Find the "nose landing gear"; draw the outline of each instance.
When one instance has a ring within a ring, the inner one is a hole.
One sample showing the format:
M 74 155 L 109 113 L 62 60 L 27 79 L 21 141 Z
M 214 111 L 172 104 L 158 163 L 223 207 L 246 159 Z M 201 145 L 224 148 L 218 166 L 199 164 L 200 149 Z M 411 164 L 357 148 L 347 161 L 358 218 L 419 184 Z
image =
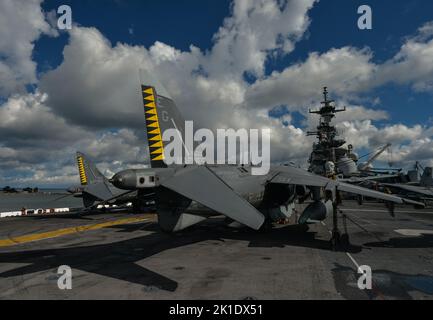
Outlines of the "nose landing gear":
M 337 251 L 341 249 L 345 248 L 350 245 L 348 232 L 347 231 L 347 223 L 345 214 L 342 215 L 343 219 L 343 224 L 345 233 L 341 234 L 339 227 L 338 214 L 339 213 L 338 209 L 338 205 L 341 204 L 341 198 L 338 191 L 336 187 L 334 187 L 333 190 L 327 190 L 327 198 L 332 200 L 333 205 L 332 224 L 332 229 L 331 233 L 330 246 L 333 251 Z

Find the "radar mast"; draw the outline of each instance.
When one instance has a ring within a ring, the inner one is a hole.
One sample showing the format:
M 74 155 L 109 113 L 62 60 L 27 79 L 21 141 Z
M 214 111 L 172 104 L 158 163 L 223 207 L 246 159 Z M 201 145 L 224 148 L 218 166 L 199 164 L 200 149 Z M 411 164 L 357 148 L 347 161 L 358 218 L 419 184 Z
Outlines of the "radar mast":
M 342 147 L 347 141 L 338 138 L 339 134 L 335 126 L 331 122 L 337 113 L 346 111 L 346 107 L 338 110 L 335 106 L 335 101 L 328 98 L 328 92 L 327 87 L 323 87 L 323 95 L 324 99 L 321 103 L 319 110 L 309 110 L 309 114 L 316 114 L 320 115 L 319 124 L 316 131 L 308 131 L 306 136 L 316 136 L 318 141 L 313 144 L 313 150 L 309 159 L 309 171 L 322 175 L 329 176 L 333 176 L 340 173 L 344 175 L 350 175 L 356 171 L 356 163 L 357 159 L 356 155 L 352 153 L 352 146 L 347 149 Z

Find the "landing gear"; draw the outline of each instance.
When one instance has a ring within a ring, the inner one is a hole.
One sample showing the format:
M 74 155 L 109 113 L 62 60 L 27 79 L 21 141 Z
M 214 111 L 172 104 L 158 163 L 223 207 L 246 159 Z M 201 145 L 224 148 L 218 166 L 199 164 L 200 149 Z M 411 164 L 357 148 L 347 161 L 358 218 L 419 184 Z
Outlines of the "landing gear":
M 341 237 L 339 232 L 337 231 L 333 231 L 332 236 L 330 240 L 331 248 L 334 251 L 338 251 L 336 250 L 340 247 L 341 241 Z
M 333 201 L 333 222 L 332 233 L 330 241 L 331 249 L 334 251 L 347 247 L 350 243 L 349 240 L 349 236 L 347 230 L 346 217 L 343 213 L 343 222 L 345 234 L 344 232 L 342 235 L 338 227 L 338 208 L 337 201 Z
M 342 215 L 343 219 L 344 232 L 341 236 L 340 240 L 342 245 L 344 246 L 348 246 L 350 245 L 349 236 L 347 228 L 347 218 L 345 214 Z
M 333 222 L 332 235 L 330 240 L 331 248 L 332 250 L 336 251 L 339 246 L 341 242 L 341 236 L 340 231 L 338 228 L 338 212 L 337 203 L 334 199 L 333 204 Z

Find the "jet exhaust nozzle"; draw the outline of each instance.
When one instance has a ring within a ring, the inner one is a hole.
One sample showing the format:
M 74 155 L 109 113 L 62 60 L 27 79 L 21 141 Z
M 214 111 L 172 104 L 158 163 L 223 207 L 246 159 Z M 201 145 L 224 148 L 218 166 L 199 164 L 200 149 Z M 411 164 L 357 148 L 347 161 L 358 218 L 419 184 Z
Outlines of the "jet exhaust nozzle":
M 152 170 L 143 169 L 139 170 L 135 170 L 129 169 L 130 170 L 125 170 L 115 174 L 109 181 L 111 183 L 116 187 L 120 189 L 127 190 L 133 190 L 140 189 L 153 188 L 158 185 L 159 179 L 155 172 Z
M 310 221 L 323 221 L 327 216 L 333 212 L 333 210 L 332 201 L 329 200 L 325 202 L 324 200 L 319 200 L 321 201 L 316 201 L 308 205 L 303 212 L 298 221 L 299 224 L 305 224 L 309 222 Z

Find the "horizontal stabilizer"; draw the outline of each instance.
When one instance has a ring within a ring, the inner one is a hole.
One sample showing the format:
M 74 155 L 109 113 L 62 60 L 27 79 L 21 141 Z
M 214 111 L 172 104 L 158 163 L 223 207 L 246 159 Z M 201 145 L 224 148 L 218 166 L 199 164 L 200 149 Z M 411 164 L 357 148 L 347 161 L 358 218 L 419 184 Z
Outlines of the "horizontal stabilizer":
M 113 197 L 113 194 L 105 183 L 101 182 L 102 183 L 97 183 L 89 185 L 86 188 L 83 192 L 87 193 L 95 197 L 100 200 L 105 200 L 109 199 Z
M 264 221 L 264 217 L 260 212 L 244 199 L 237 194 L 223 181 L 218 177 L 206 166 L 199 166 L 195 167 L 189 167 L 179 170 L 172 177 L 160 183 L 165 187 L 203 205 L 232 219 L 248 226 L 253 229 L 258 230 L 262 225 Z

